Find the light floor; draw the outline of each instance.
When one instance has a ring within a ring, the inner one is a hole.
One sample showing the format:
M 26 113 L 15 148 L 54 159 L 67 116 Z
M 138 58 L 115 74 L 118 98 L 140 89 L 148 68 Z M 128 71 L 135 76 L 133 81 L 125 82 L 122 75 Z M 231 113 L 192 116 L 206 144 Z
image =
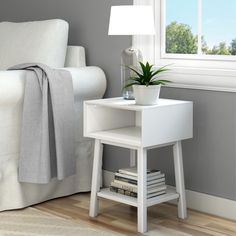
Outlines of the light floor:
M 60 216 L 67 219 L 82 221 L 93 226 L 114 231 L 122 234 L 123 235 L 141 235 L 136 233 L 136 208 L 107 200 L 101 199 L 100 202 L 100 215 L 94 219 L 91 219 L 88 215 L 90 193 L 83 193 L 67 197 L 53 200 L 35 206 L 35 208 Z M 156 206 L 150 207 L 148 211 L 148 223 L 149 233 L 146 235 L 165 236 L 184 236 L 188 235 L 201 236 L 236 236 L 236 221 L 232 221 L 200 213 L 192 210 L 188 210 L 188 220 L 180 220 L 176 217 L 177 211 L 176 206 L 168 204 L 162 204 Z

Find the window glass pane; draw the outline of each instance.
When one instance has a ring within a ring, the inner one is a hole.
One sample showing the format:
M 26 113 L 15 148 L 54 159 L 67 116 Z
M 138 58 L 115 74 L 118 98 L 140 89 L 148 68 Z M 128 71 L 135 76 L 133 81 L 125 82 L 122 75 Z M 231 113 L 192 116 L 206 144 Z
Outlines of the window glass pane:
M 198 25 L 198 0 L 166 0 L 166 53 L 185 54 L 197 54 L 198 48 L 197 32 L 198 30 L 197 23 Z
M 236 55 L 236 0 L 202 0 L 203 14 L 203 42 L 204 46 L 203 49 L 203 53 L 207 54 L 216 55 Z

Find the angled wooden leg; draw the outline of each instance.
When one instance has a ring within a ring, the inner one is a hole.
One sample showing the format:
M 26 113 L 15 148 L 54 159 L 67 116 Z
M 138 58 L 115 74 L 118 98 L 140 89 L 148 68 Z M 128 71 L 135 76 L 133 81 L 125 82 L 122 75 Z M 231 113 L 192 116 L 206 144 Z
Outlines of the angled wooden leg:
M 102 159 L 103 145 L 100 140 L 96 139 L 95 141 L 94 154 L 93 168 L 92 177 L 91 195 L 90 200 L 90 209 L 89 213 L 90 217 L 96 217 L 98 213 L 98 204 L 97 193 L 100 189 L 101 180 L 102 164 Z
M 134 149 L 130 149 L 130 167 L 135 167 L 136 165 L 136 150 Z
M 138 158 L 137 162 L 138 168 L 138 232 L 143 233 L 147 232 L 147 149 L 143 148 L 145 149 L 140 148 L 139 150 L 138 148 Z
M 182 150 L 181 141 L 179 141 L 175 143 L 173 147 L 174 161 L 175 174 L 176 186 L 176 190 L 179 195 L 180 195 L 178 203 L 178 217 L 182 219 L 184 219 L 187 217 L 186 198 L 185 190 L 184 175 L 183 169 Z

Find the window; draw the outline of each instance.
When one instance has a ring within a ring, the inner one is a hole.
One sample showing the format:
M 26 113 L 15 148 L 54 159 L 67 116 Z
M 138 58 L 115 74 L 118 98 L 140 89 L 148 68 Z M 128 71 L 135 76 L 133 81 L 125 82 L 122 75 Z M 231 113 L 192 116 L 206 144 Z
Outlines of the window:
M 197 12 L 198 6 L 198 0 L 165 0 L 163 2 L 165 11 L 164 15 L 165 19 L 164 18 L 165 24 L 164 23 L 165 30 L 164 45 L 165 53 L 170 54 L 198 54 L 198 10 Z
M 225 57 L 215 57 L 216 55 L 231 56 L 230 60 L 236 60 L 236 30 L 234 30 L 236 22 L 236 13 L 235 15 L 236 4 L 236 0 L 162 0 L 163 9 L 162 7 L 163 18 L 162 20 L 164 23 L 165 35 L 163 35 L 163 48 L 164 50 L 163 57 L 171 57 L 170 54 L 187 54 L 198 55 L 200 59 L 204 59 L 204 55 L 214 55 L 206 58 L 210 59 L 220 59 L 225 60 Z
M 133 45 L 141 50 L 145 61 L 149 61 L 158 66 L 171 64 L 171 71 L 165 76 L 170 80 L 175 82 L 168 86 L 224 91 L 236 92 L 236 16 L 235 12 L 236 6 L 236 0 L 134 0 L 134 5 L 153 5 L 155 11 L 156 31 L 155 37 L 145 36 L 133 36 Z

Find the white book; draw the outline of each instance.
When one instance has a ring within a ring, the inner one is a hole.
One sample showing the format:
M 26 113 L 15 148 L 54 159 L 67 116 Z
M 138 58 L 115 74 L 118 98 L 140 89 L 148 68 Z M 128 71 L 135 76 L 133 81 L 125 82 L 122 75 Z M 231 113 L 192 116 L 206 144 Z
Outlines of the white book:
M 124 183 L 120 181 L 114 180 L 115 181 L 111 182 L 111 186 L 114 187 L 126 190 L 137 193 L 138 189 L 137 185 L 130 184 L 128 183 Z M 166 189 L 166 186 L 164 182 L 159 183 L 161 184 L 152 185 L 150 189 L 147 185 L 147 190 L 148 194 L 150 192 L 156 192 L 161 191 Z
M 151 189 L 162 186 L 166 186 L 165 182 L 164 181 L 162 182 L 150 185 L 147 186 L 147 189 Z
M 165 178 L 165 174 L 163 173 L 164 174 L 160 174 L 156 176 L 152 176 L 148 178 L 147 177 L 147 182 L 153 181 L 161 178 Z
M 136 176 L 126 174 L 117 172 L 116 174 L 115 172 L 115 176 L 122 178 L 133 180 L 137 181 L 138 177 Z M 147 177 L 147 181 L 148 181 L 160 178 L 164 178 L 165 176 L 165 174 L 159 173 L 158 173 L 154 175 L 148 175 Z
M 111 181 L 111 186 L 114 187 L 121 189 L 126 190 L 133 192 L 136 192 L 134 191 L 138 188 L 137 187 L 136 185 L 128 184 L 125 185 L 122 183 L 117 182 L 113 181 L 112 183 Z
M 120 180 L 116 180 L 115 178 L 114 182 L 117 183 L 124 185 L 124 186 L 137 187 L 137 184 L 128 183 Z M 160 179 L 149 181 L 147 183 L 147 187 L 150 185 L 156 184 L 158 183 L 165 182 L 165 178 L 160 178 Z
M 123 174 L 127 174 L 128 175 L 137 177 L 137 168 L 135 167 L 131 168 L 127 168 L 119 169 L 118 172 Z M 161 171 L 159 170 L 152 170 L 148 169 L 147 171 L 147 175 L 149 176 L 153 176 L 161 173 Z
M 149 194 L 156 193 L 163 191 L 167 189 L 166 185 L 158 187 L 157 188 L 147 189 L 147 193 Z
M 161 191 L 161 192 L 150 194 L 149 193 L 147 197 L 148 199 L 162 195 L 166 193 L 166 191 Z
M 115 192 L 120 194 L 129 196 L 137 198 L 137 193 L 136 193 L 129 191 L 121 189 L 117 189 L 115 186 L 115 188 L 113 187 L 112 186 L 110 191 Z M 166 193 L 166 192 L 164 189 L 163 191 L 155 192 L 156 193 L 151 193 L 147 194 L 147 199 L 154 198 L 152 197 L 157 197 Z
M 127 186 L 114 182 L 113 183 L 112 181 L 111 186 L 116 188 L 125 190 L 136 193 L 138 192 L 137 186 L 135 187 Z M 147 190 L 147 194 L 151 194 L 161 192 L 167 189 L 166 185 L 162 184 L 163 185 L 154 188 L 148 189 Z
M 149 189 L 157 187 L 164 185 L 166 185 L 165 181 L 159 183 L 157 183 L 150 185 L 147 186 L 147 189 Z
M 151 185 L 162 182 L 165 182 L 165 178 L 161 178 L 159 179 L 155 179 L 147 182 L 147 186 Z

